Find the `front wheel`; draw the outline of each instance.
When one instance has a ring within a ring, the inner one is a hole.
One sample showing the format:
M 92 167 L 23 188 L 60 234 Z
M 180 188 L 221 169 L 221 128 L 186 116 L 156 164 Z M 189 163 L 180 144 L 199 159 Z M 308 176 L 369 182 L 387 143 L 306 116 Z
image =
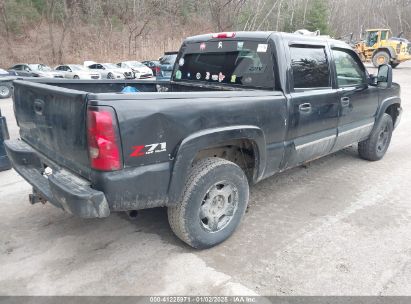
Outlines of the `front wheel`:
M 114 79 L 114 75 L 112 73 L 108 73 L 107 75 L 107 79 Z
M 389 146 L 391 140 L 393 129 L 393 122 L 392 118 L 389 114 L 385 113 L 383 115 L 374 128 L 370 136 L 367 140 L 358 143 L 358 151 L 361 158 L 372 161 L 376 161 L 382 159 L 386 152 Z
M 200 249 L 212 247 L 224 241 L 230 237 L 240 222 L 245 212 L 247 206 L 249 195 L 248 179 L 241 168 L 232 162 L 218 158 L 206 158 L 195 163 L 187 179 L 181 201 L 174 206 L 168 208 L 168 217 L 170 225 L 174 233 L 182 240 L 191 246 Z
M 387 52 L 383 51 L 378 51 L 380 52 L 375 53 L 373 57 L 372 58 L 372 62 L 374 66 L 378 68 L 381 65 L 385 64 L 389 64 L 390 60 L 390 56 Z
M 72 78 L 77 80 L 80 79 L 78 75 L 76 75 Z

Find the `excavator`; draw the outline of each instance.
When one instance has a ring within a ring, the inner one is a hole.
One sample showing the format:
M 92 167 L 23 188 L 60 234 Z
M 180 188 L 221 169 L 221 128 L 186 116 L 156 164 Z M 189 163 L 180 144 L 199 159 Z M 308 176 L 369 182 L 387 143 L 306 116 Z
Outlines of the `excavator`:
M 383 64 L 389 64 L 394 68 L 404 61 L 411 60 L 411 43 L 406 39 L 401 37 L 402 33 L 396 37 L 391 37 L 391 31 L 388 29 L 368 29 L 366 32 L 366 39 L 362 41 L 353 44 L 353 47 L 360 57 L 362 61 L 371 62 L 376 67 L 377 67 Z

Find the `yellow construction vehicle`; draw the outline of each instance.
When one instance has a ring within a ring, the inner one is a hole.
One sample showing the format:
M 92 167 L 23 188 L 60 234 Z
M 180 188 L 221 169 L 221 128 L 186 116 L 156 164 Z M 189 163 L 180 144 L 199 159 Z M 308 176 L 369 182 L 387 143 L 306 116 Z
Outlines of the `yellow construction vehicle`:
M 366 31 L 366 40 L 356 43 L 354 48 L 362 60 L 368 62 L 372 62 L 375 67 L 377 67 L 383 64 L 390 64 L 393 68 L 397 67 L 400 63 L 411 59 L 411 44 L 407 39 L 401 38 L 401 34 L 397 37 L 390 37 L 392 32 L 388 29 L 370 29 Z

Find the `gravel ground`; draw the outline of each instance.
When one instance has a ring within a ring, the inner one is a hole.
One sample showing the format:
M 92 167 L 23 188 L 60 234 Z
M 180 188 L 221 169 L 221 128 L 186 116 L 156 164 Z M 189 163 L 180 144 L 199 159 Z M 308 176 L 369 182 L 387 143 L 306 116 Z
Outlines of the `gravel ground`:
M 12 170 L 0 173 L 0 295 L 196 295 L 200 294 L 251 295 L 411 295 L 411 99 L 411 63 L 400 65 L 394 72 L 394 81 L 401 83 L 404 113 L 401 123 L 395 131 L 391 145 L 385 158 L 378 162 L 368 162 L 358 158 L 355 146 L 265 180 L 252 188 L 249 209 L 239 229 L 228 241 L 212 249 L 201 251 L 191 249 L 176 238 L 169 228 L 165 209 L 161 208 L 142 211 L 136 220 L 131 220 L 124 214 L 113 214 L 107 219 L 82 220 L 65 213 L 47 204 L 28 205 L 30 186 Z M 18 134 L 12 110 L 12 100 L 0 100 L 0 107 L 8 120 L 11 137 L 16 138 Z

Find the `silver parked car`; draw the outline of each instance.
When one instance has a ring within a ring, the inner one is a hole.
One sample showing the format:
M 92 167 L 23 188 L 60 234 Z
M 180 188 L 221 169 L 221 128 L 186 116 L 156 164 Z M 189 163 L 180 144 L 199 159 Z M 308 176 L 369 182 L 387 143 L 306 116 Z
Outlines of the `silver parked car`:
M 17 64 L 10 68 L 9 67 L 9 72 L 12 72 L 19 76 L 32 77 L 36 77 L 57 78 L 64 78 L 62 73 L 55 71 L 48 66 L 44 64 Z
M 135 78 L 140 79 L 153 77 L 153 73 L 152 70 L 145 65 L 138 61 L 125 61 L 123 62 L 117 63 L 117 66 L 121 68 L 131 69 L 134 72 Z
M 67 65 L 61 65 L 56 67 L 55 70 L 63 74 L 64 78 L 71 79 L 101 79 L 101 75 L 99 72 L 90 70 L 81 65 L 75 64 L 69 64 Z
M 101 74 L 102 78 L 109 79 L 134 79 L 135 77 L 133 71 L 130 69 L 120 68 L 116 65 L 111 63 L 95 63 L 88 66 L 89 70 L 97 71 Z

